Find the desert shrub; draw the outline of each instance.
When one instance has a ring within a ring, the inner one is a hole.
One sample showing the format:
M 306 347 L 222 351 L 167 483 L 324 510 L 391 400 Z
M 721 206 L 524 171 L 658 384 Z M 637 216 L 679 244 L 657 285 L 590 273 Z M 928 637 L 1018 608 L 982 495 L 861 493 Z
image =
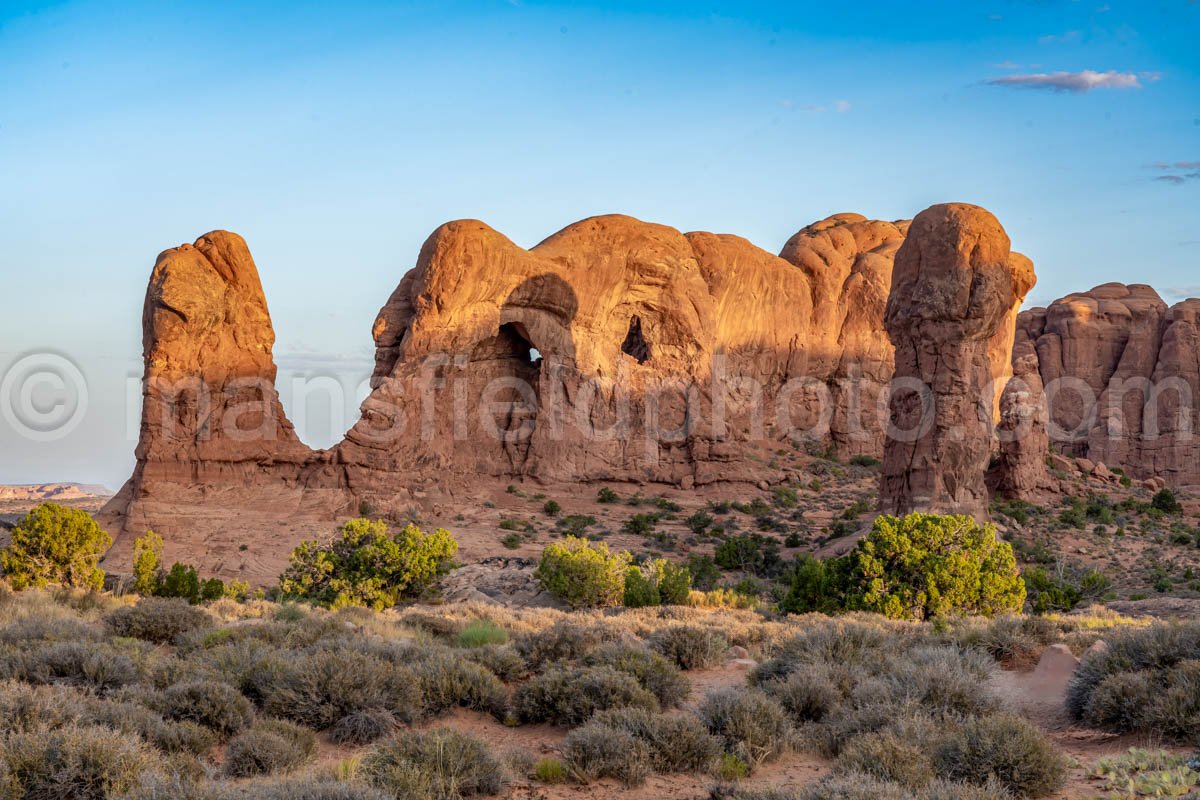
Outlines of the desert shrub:
M 10 734 L 4 739 L 2 763 L 5 781 L 5 796 L 25 800 L 105 800 L 136 788 L 144 778 L 157 772 L 156 757 L 136 736 L 115 734 L 112 730 L 89 726 L 67 726 L 53 730 L 41 729 Z
M 35 686 L 16 680 L 6 680 L 0 683 L 0 729 L 5 732 L 30 730 L 40 727 L 53 728 L 80 721 L 87 716 L 86 698 L 78 689 L 62 686 Z
M 206 602 L 211 602 L 220 599 L 226 595 L 226 587 L 223 581 L 214 577 L 201 582 L 199 593 L 199 600 Z
M 630 535 L 647 536 L 653 533 L 659 520 L 659 515 L 655 513 L 641 513 L 633 515 L 622 523 L 622 530 Z
M 223 633 L 230 629 L 220 629 L 203 635 L 205 639 L 211 638 L 218 643 L 188 654 L 186 661 L 169 662 L 155 677 L 156 684 L 164 688 L 180 680 L 197 677 L 217 678 L 233 685 L 247 697 L 260 705 L 270 690 L 285 672 L 295 655 L 257 640 L 226 641 Z M 186 634 L 181 637 L 181 641 L 187 641 L 190 637 Z
M 1173 737 L 1179 735 L 1179 712 L 1187 713 L 1186 694 L 1192 669 L 1184 668 L 1173 674 L 1177 667 L 1200 660 L 1200 622 L 1161 623 L 1138 629 L 1115 629 L 1106 638 L 1106 647 L 1086 655 L 1068 683 L 1066 705 L 1073 716 L 1094 725 L 1116 731 L 1151 730 L 1160 733 L 1160 725 L 1169 728 Z
M 82 724 L 103 726 L 128 734 L 135 735 L 167 753 L 202 755 L 210 750 L 216 739 L 214 732 L 193 722 L 168 720 L 146 706 L 134 702 L 94 698 L 66 701 L 74 720 Z M 57 716 L 46 716 L 41 724 L 52 725 L 62 724 Z
M 623 599 L 624 605 L 629 608 L 637 608 L 660 605 L 661 599 L 656 581 L 645 573 L 641 567 L 635 566 L 629 566 L 626 571 Z
M 1054 793 L 1066 782 L 1066 760 L 1033 725 L 1020 718 L 1002 715 L 969 720 L 945 739 L 935 753 L 934 761 L 939 774 L 949 779 L 982 785 L 992 778 L 1018 797 L 1044 797 Z
M 842 694 L 830 678 L 826 669 L 811 668 L 793 672 L 784 678 L 771 680 L 760 687 L 764 691 L 778 701 L 787 712 L 790 718 L 796 723 L 819 722 L 843 700 Z
M 543 506 L 543 512 L 549 516 L 557 516 L 561 510 L 561 506 L 556 500 L 547 500 Z
M 602 644 L 619 638 L 616 630 L 600 624 L 592 624 L 564 617 L 545 630 L 523 636 L 517 643 L 518 651 L 531 667 L 535 669 L 552 662 L 579 660 Z
M 357 746 L 372 743 L 390 735 L 399 727 L 394 715 L 387 711 L 378 709 L 352 712 L 337 722 L 330 732 L 330 739 L 336 744 Z
M 598 711 L 623 707 L 639 707 L 655 711 L 660 707 L 655 696 L 640 685 L 635 677 L 606 666 L 576 668 L 554 667 L 522 684 L 516 691 L 514 701 L 518 716 L 525 722 L 551 722 L 562 725 L 580 725 Z
M 1166 514 L 1178 515 L 1183 513 L 1183 507 L 1172 490 L 1167 487 L 1158 491 L 1153 497 L 1150 504 L 1151 508 Z
M 673 625 L 663 629 L 652 636 L 650 642 L 652 647 L 684 670 L 699 669 L 716 666 L 722 663 L 729 648 L 728 641 L 721 632 L 712 628 L 693 625 Z
M 91 641 L 100 637 L 98 631 L 81 620 L 71 617 L 51 617 L 30 614 L 17 619 L 0 628 L 0 644 L 22 644 L 35 641 L 70 641 L 74 642 Z
M 687 605 L 691 590 L 691 576 L 688 567 L 664 560 L 658 560 L 655 566 L 657 577 L 659 594 L 663 605 Z
M 689 714 L 660 715 L 638 708 L 624 708 L 598 712 L 586 725 L 596 725 L 627 732 L 648 746 L 652 768 L 659 773 L 685 773 L 708 772 L 722 754 L 721 741 L 711 734 L 696 716 Z
M 653 693 L 663 708 L 676 707 L 684 701 L 690 692 L 690 682 L 673 664 L 660 654 L 640 646 L 615 642 L 602 645 L 586 657 L 586 664 L 590 666 L 606 665 L 633 676 L 642 687 Z
M 273 715 L 300 723 L 318 730 L 328 729 L 349 713 L 380 708 L 390 711 L 403 721 L 413 719 L 421 712 L 423 703 L 420 684 L 412 669 L 366 654 L 349 651 L 319 650 L 294 658 L 267 689 L 263 707 Z
M 53 642 L 8 653 L 0 662 L 0 673 L 3 677 L 18 678 L 35 684 L 65 684 L 88 687 L 103 693 L 134 683 L 140 678 L 138 668 L 130 656 L 107 643 L 85 642 Z
M 1037 657 L 1043 647 L 1058 640 L 1060 634 L 1054 623 L 1044 617 L 1036 616 L 1001 615 L 986 621 L 977 620 L 965 621 L 952 630 L 952 639 L 961 646 L 983 650 L 996 661 L 1007 664 L 1015 662 L 1031 662 Z
M 752 768 L 763 762 L 775 759 L 788 748 L 791 731 L 785 712 L 777 702 L 758 690 L 735 688 L 710 692 L 701 703 L 697 713 L 710 732 L 722 739 L 725 749 L 740 758 Z
M 673 563 L 664 559 L 654 559 L 640 566 L 627 567 L 624 592 L 624 603 L 627 607 L 634 608 L 659 605 L 686 605 L 691 589 L 691 577 L 687 567 Z
M 873 467 L 878 466 L 882 463 L 879 459 L 869 455 L 863 454 L 858 454 L 851 457 L 848 462 L 852 465 L 863 467 Z
M 367 606 L 377 610 L 394 605 L 403 598 L 419 595 L 439 576 L 447 572 L 459 546 L 448 531 L 440 528 L 427 535 L 412 523 L 391 536 L 384 520 L 351 519 L 343 525 L 338 536 L 324 546 L 312 540 L 304 542 L 292 552 L 289 564 L 280 581 L 281 590 L 286 596 L 309 600 L 336 608 L 347 606 Z
M 143 791 L 120 800 L 395 800 L 397 795 L 357 783 L 348 783 L 335 780 L 333 776 L 316 776 L 241 782 L 235 785 L 224 786 L 214 791 L 206 784 L 199 790 L 189 785 L 177 786 L 167 785 L 157 794 L 147 794 Z M 204 792 L 198 795 L 182 792 Z
M 779 643 L 771 658 L 760 663 L 750 674 L 751 682 L 758 684 L 777 678 L 785 677 L 798 669 L 817 664 L 842 665 L 847 668 L 859 668 L 863 674 L 873 674 L 885 660 L 884 656 L 905 651 L 912 645 L 898 632 L 909 628 L 900 629 L 893 626 L 868 623 L 861 620 L 823 618 L 805 627 L 796 635 Z
M 174 643 L 181 635 L 211 627 L 212 619 L 207 613 L 179 599 L 149 598 L 144 596 L 136 605 L 118 609 L 105 617 L 105 625 L 112 635 L 139 639 L 160 644 Z
M 715 589 L 721 578 L 720 569 L 711 556 L 699 554 L 691 554 L 688 558 L 687 566 L 693 588 L 700 591 L 710 591 Z
M 934 777 L 934 769 L 930 755 L 922 742 L 902 737 L 891 731 L 879 731 L 856 737 L 850 740 L 840 753 L 836 766 L 836 771 L 870 775 L 881 780 L 894 782 L 911 789 L 924 788 Z
M 994 526 L 978 524 L 968 516 L 946 516 L 916 513 L 903 517 L 881 516 L 876 519 L 870 533 L 839 561 L 839 570 L 843 570 L 846 601 L 849 608 L 878 612 L 892 618 L 922 619 L 944 615 L 967 614 L 990 616 L 1007 611 L 1019 612 L 1025 600 L 1025 588 L 1017 571 L 1011 546 L 997 538 Z
M 292 770 L 306 762 L 316 753 L 317 747 L 316 735 L 310 729 L 282 720 L 263 720 L 233 738 L 227 746 L 224 765 L 227 775 L 240 778 L 283 773 Z
M 870 774 L 851 772 L 845 772 L 829 776 L 796 795 L 796 800 L 917 800 L 916 796 L 905 787 Z
M 463 659 L 453 652 L 438 652 L 413 665 L 419 686 L 425 712 L 436 714 L 459 706 L 501 715 L 507 703 L 507 690 L 503 683 L 487 668 L 475 662 Z
M 31 510 L 12 530 L 10 543 L 0 554 L 0 564 L 11 587 L 19 591 L 29 587 L 43 587 L 52 583 L 75 587 L 101 589 L 105 575 L 98 567 L 99 560 L 112 543 L 111 537 L 84 511 L 48 503 Z
M 1103 573 L 1095 569 L 1081 570 L 1061 567 L 1052 574 L 1042 567 L 1028 567 L 1022 574 L 1030 607 L 1035 613 L 1042 614 L 1058 611 L 1070 611 L 1086 599 L 1098 599 L 1110 588 L 1111 582 Z
M 847 771 L 830 775 L 800 790 L 778 789 L 746 789 L 733 786 L 715 787 L 709 800 L 1011 800 L 1011 795 L 1001 787 L 993 783 L 986 786 L 975 786 L 936 779 L 921 790 L 911 791 L 901 784 L 881 779 L 867 773 Z
M 1163 689 L 1148 710 L 1146 721 L 1147 728 L 1158 731 L 1170 739 L 1182 742 L 1200 743 L 1200 660 L 1190 660 L 1179 663 L 1166 672 Z
M 588 724 L 571 731 L 563 742 L 563 753 L 570 770 L 578 780 L 585 783 L 602 778 L 615 778 L 630 787 L 642 784 L 650 771 L 650 748 L 630 732 L 599 724 Z
M 602 487 L 597 494 L 597 502 L 604 504 L 611 504 L 619 501 L 619 495 L 613 490 L 607 487 Z
M 1103 679 L 1091 693 L 1084 717 L 1090 725 L 1118 732 L 1135 731 L 1145 726 L 1148 713 L 1160 689 L 1155 672 L 1151 671 L 1135 672 L 1117 672 Z
M 843 600 L 836 576 L 827 567 L 825 562 L 808 554 L 797 557 L 787 574 L 788 592 L 778 606 L 785 613 L 799 614 L 824 611 L 832 612 L 838 610 Z
M 151 596 L 158 593 L 160 584 L 161 556 L 163 545 L 163 539 L 151 530 L 147 530 L 145 534 L 134 541 L 133 560 L 134 590 L 142 596 Z
M 714 522 L 713 517 L 704 510 L 699 510 L 685 518 L 684 523 L 689 530 L 698 535 L 703 534 Z
M 527 666 L 524 659 L 512 644 L 504 645 L 485 645 L 466 649 L 462 656 L 469 660 L 481 664 L 502 680 L 511 681 L 523 676 L 527 671 Z
M 584 536 L 588 527 L 594 526 L 597 522 L 595 517 L 589 515 L 577 514 L 570 514 L 559 519 L 556 525 L 565 535 L 572 535 L 578 537 Z
M 358 772 L 370 784 L 388 792 L 397 800 L 452 800 L 481 794 L 488 795 L 497 793 L 502 788 L 504 769 L 483 741 L 464 733 L 448 729 L 439 729 L 426 732 L 415 732 L 399 736 L 379 746 L 363 758 Z
M 779 553 L 780 547 L 777 539 L 754 533 L 731 536 L 727 538 L 716 547 L 714 554 L 714 561 L 720 568 L 747 572 L 761 576 L 768 576 L 776 570 L 781 562 Z
M 460 632 L 457 638 L 457 643 L 461 647 L 473 648 L 488 645 L 501 645 L 508 642 L 508 633 L 500 626 L 490 620 L 479 619 L 471 622 Z
M 159 699 L 153 701 L 152 707 L 157 707 L 168 719 L 190 721 L 210 729 L 222 736 L 229 736 L 237 733 L 249 726 L 253 720 L 254 712 L 252 704 L 233 687 L 225 683 L 214 681 L 201 680 L 178 684 L 165 690 Z
M 196 568 L 187 564 L 176 562 L 162 579 L 158 594 L 163 597 L 183 599 L 193 604 L 198 603 L 200 599 L 201 584 Z
M 544 549 L 535 576 L 548 591 L 562 599 L 574 608 L 601 607 L 619 605 L 624 597 L 626 572 L 631 560 L 628 552 L 610 553 L 607 544 L 601 543 L 593 547 L 586 539 L 568 536 L 561 542 L 553 543 Z

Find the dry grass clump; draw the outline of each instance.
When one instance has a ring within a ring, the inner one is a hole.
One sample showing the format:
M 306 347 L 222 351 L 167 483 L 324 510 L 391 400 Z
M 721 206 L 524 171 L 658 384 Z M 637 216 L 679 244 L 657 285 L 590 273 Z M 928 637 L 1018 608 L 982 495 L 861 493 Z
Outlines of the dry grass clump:
M 584 661 L 589 666 L 605 665 L 633 676 L 642 687 L 653 693 L 663 708 L 677 708 L 687 697 L 690 692 L 690 681 L 670 662 L 663 656 L 642 646 L 614 642 L 602 645 L 592 652 Z
M 217 739 L 217 735 L 210 729 L 192 721 L 180 721 L 167 719 L 146 706 L 127 701 L 92 699 L 85 704 L 85 712 L 80 719 L 88 724 L 98 725 L 141 737 L 144 741 L 169 754 L 185 754 L 200 757 L 209 752 Z
M 331 727 L 352 712 L 384 708 L 403 721 L 411 721 L 420 715 L 423 705 L 419 681 L 413 670 L 366 654 L 346 651 L 319 650 L 299 656 L 285 666 L 284 671 L 267 690 L 263 705 L 268 713 L 320 730 Z
M 120 608 L 108 615 L 104 621 L 109 632 L 114 636 L 135 638 L 159 644 L 172 644 L 182 635 L 213 626 L 212 618 L 203 610 L 181 599 L 147 597 L 142 599 L 134 606 Z
M 607 666 L 592 667 L 552 667 L 518 687 L 514 699 L 515 711 L 522 722 L 549 722 L 573 727 L 587 721 L 595 712 L 614 708 L 635 707 L 658 712 L 659 704 L 654 694 L 644 689 L 634 677 Z
M 659 773 L 708 773 L 722 753 L 721 740 L 709 733 L 704 724 L 694 714 L 655 714 L 640 708 L 624 708 L 598 712 L 584 727 L 601 726 L 629 733 L 648 746 L 652 769 Z
M 503 785 L 504 769 L 484 742 L 470 735 L 449 729 L 438 729 L 432 731 L 403 734 L 379 746 L 363 758 L 359 771 L 365 781 L 385 791 L 396 800 L 452 800 L 482 794 L 496 794 Z
M 330 740 L 336 744 L 357 746 L 369 744 L 392 735 L 399 725 L 395 717 L 390 712 L 380 709 L 355 711 L 340 719 L 330 731 Z
M 0 745 L 0 795 L 27 800 L 106 800 L 137 787 L 144 778 L 159 771 L 158 758 L 137 736 L 121 735 L 100 727 L 67 725 L 53 730 L 39 729 L 7 734 Z
M 1107 647 L 1086 655 L 1068 686 L 1067 707 L 1074 716 L 1092 725 L 1116 731 L 1140 731 L 1153 732 L 1180 742 L 1200 741 L 1200 622 L 1160 623 L 1144 628 L 1115 631 L 1105 640 Z
M 36 684 L 65 684 L 90 688 L 98 692 L 108 692 L 136 682 L 141 677 L 138 666 L 129 654 L 107 642 L 85 641 L 56 641 L 10 646 L 0 653 L 0 678 L 14 678 Z
M 572 775 L 581 782 L 585 783 L 604 778 L 613 778 L 628 786 L 640 785 L 651 772 L 651 753 L 648 745 L 630 732 L 606 725 L 591 722 L 570 732 L 563 744 L 563 753 Z
M 262 720 L 230 741 L 227 747 L 224 766 L 227 774 L 239 778 L 283 773 L 297 768 L 312 758 L 317 750 L 316 734 L 310 729 L 282 720 Z
M 222 737 L 233 736 L 251 725 L 254 718 L 254 709 L 252 704 L 231 685 L 215 681 L 192 681 L 171 686 L 156 697 L 149 698 L 146 703 L 169 719 L 192 722 L 210 729 Z
M 946 778 L 982 786 L 992 779 L 1017 797 L 1047 797 L 1064 785 L 1066 774 L 1066 760 L 1033 725 L 1022 719 L 1003 714 L 967 721 L 959 730 L 945 738 L 934 757 L 939 774 Z
M 701 703 L 697 713 L 710 732 L 722 740 L 725 750 L 740 759 L 751 769 L 764 762 L 773 760 L 790 748 L 792 728 L 781 705 L 763 692 L 753 689 L 725 689 L 710 692 Z
M 495 674 L 481 664 L 464 659 L 454 652 L 436 652 L 414 665 L 425 713 L 438 714 L 457 706 L 491 713 L 499 718 L 503 718 L 508 702 L 508 689 Z
M 620 632 L 598 620 L 585 619 L 581 621 L 563 617 L 545 630 L 523 636 L 516 641 L 517 650 L 531 668 L 538 669 L 550 663 L 580 660 L 604 643 L 616 641 L 620 638 Z
M 461 657 L 479 664 L 485 667 L 502 680 L 511 681 L 524 677 L 528 674 L 528 667 L 524 659 L 513 645 L 509 644 L 502 645 L 486 645 L 469 648 L 457 654 Z
M 651 646 L 684 670 L 700 669 L 718 666 L 722 663 L 729 648 L 729 642 L 722 632 L 710 628 L 692 625 L 671 625 L 654 634 L 650 639 Z

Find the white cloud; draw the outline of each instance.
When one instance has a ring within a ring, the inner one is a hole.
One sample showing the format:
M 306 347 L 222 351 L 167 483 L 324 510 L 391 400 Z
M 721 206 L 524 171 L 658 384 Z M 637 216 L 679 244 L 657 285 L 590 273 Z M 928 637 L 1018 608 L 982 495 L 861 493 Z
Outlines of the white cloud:
M 1069 43 L 1080 40 L 1082 36 L 1082 31 L 1078 30 L 1071 30 L 1059 35 L 1048 35 L 1040 37 L 1038 40 L 1040 44 Z
M 1142 89 L 1138 74 L 1130 73 L 1121 73 L 1114 70 L 1103 72 L 1085 70 L 1078 72 L 1065 72 L 1023 74 L 989 79 L 986 84 L 1005 87 L 1046 90 L 1063 93 L 1085 93 L 1095 89 Z M 1157 80 L 1157 75 L 1142 74 L 1150 80 Z

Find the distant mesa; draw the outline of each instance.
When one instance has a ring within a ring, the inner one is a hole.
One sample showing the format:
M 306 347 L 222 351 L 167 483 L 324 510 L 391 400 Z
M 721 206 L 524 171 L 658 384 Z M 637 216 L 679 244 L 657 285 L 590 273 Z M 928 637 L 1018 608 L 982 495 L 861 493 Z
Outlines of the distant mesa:
M 0 485 L 0 502 L 48 502 L 112 497 L 113 492 L 106 487 L 96 484 L 62 483 L 44 483 L 40 484 L 16 485 Z

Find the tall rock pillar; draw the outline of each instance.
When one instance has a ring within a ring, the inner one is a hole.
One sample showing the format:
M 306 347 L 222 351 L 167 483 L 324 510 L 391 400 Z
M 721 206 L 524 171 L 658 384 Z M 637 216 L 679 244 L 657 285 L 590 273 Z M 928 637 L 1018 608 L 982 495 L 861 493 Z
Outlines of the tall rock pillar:
M 988 496 L 984 476 L 991 450 L 998 378 L 1006 374 L 1009 351 L 998 343 L 1012 343 L 1015 311 L 1034 282 L 1031 261 L 1010 251 L 1010 239 L 994 216 L 981 207 L 958 203 L 931 206 L 914 219 L 907 237 L 897 253 L 884 324 L 895 347 L 895 371 L 881 485 L 881 510 L 898 514 L 914 511 L 969 514 L 978 518 L 986 517 Z

